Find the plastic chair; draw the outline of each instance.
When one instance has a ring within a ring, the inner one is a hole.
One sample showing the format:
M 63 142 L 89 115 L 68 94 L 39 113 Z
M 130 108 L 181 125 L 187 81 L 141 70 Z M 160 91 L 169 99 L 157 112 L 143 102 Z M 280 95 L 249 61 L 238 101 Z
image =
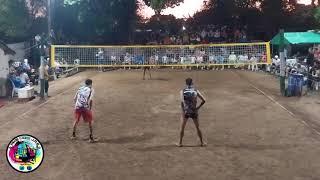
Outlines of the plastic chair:
M 10 83 L 11 81 L 12 89 L 11 98 L 13 98 L 15 94 L 19 93 L 18 92 L 18 89 L 20 88 L 17 88 L 12 80 L 12 79 L 9 78 Z

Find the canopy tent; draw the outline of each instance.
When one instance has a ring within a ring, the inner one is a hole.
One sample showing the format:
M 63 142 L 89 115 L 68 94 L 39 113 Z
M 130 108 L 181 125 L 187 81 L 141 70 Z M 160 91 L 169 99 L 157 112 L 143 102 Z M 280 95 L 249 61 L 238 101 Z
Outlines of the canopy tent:
M 320 44 L 320 33 L 310 32 L 286 32 L 288 33 L 284 33 L 284 43 L 288 45 L 289 44 Z M 278 34 L 271 40 L 271 44 L 275 45 L 279 45 L 280 43 L 280 34 Z

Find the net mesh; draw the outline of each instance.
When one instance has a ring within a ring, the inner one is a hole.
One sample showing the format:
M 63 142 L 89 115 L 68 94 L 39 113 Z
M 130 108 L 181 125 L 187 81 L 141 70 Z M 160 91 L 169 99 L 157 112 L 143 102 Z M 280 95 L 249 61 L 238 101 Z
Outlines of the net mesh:
M 191 45 L 157 46 L 100 46 L 52 45 L 51 52 L 52 66 L 56 66 L 58 65 L 62 67 L 73 66 L 76 64 L 81 67 L 110 67 L 133 66 L 141 67 L 146 66 L 212 66 L 231 65 L 262 64 L 270 64 L 271 60 L 270 53 L 270 44 L 268 43 L 252 43 L 230 44 Z

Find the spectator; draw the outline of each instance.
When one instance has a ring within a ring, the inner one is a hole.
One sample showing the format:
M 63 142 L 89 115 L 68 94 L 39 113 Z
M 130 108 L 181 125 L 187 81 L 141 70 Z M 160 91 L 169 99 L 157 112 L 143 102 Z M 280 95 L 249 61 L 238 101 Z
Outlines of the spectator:
M 196 44 L 197 42 L 197 38 L 195 34 L 192 34 L 190 38 L 191 45 L 192 44 Z
M 214 41 L 214 30 L 213 32 L 212 28 L 208 34 L 208 39 L 210 43 L 213 43 Z
M 310 72 L 312 68 L 309 68 L 314 66 L 314 50 L 313 48 L 309 48 L 308 54 L 307 57 L 308 77 L 307 86 L 310 91 L 312 88 L 312 79 L 311 81 L 312 77 L 312 72 Z
M 234 32 L 234 41 L 238 42 L 239 41 L 241 37 L 241 33 L 239 29 L 236 29 Z
M 167 36 L 169 35 L 165 36 L 164 40 L 163 40 L 165 45 L 170 45 L 171 44 L 171 40 L 169 36 Z
M 221 36 L 222 36 L 221 40 L 222 38 L 222 41 L 227 41 L 228 39 L 228 35 L 225 27 L 222 31 Z
M 15 61 L 11 60 L 7 63 L 9 63 L 9 75 L 12 75 L 16 73 L 16 70 L 14 66 L 14 62 Z
M 201 43 L 201 39 L 200 35 L 197 34 L 196 37 L 196 44 L 200 44 Z
M 242 31 L 240 35 L 240 42 L 243 43 L 247 42 L 247 36 L 245 31 Z
M 248 70 L 257 71 L 258 69 L 257 63 L 258 61 L 257 57 L 254 55 L 252 55 L 249 62 L 250 62 L 249 67 L 248 65 Z
M 24 63 L 22 65 L 22 69 L 26 71 L 26 72 L 30 72 L 31 70 L 31 68 L 28 62 L 28 59 L 24 59 Z
M 189 35 L 186 33 L 184 33 L 183 38 L 183 44 L 185 45 L 189 44 L 190 40 L 189 39 Z
M 24 87 L 30 83 L 30 79 L 28 75 L 24 69 L 22 72 L 20 72 L 19 78 L 20 76 L 21 83 L 23 86 Z
M 230 64 L 232 64 L 236 63 L 237 59 L 237 57 L 233 51 L 229 56 L 229 58 L 228 59 Z
M 23 83 L 21 81 L 20 77 L 16 76 L 16 74 L 12 74 L 14 75 L 10 75 L 9 78 L 13 83 L 16 88 L 21 88 L 25 87 Z
M 207 35 L 207 33 L 205 29 L 203 29 L 201 33 L 201 38 L 202 40 L 206 39 Z
M 214 42 L 219 42 L 221 37 L 221 34 L 219 29 L 217 29 L 214 34 Z

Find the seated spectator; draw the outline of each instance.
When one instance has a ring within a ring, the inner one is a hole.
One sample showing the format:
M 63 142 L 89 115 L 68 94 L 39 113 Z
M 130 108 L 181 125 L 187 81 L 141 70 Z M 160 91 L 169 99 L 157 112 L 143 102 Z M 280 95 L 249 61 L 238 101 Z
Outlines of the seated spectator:
M 24 70 L 19 74 L 21 75 L 19 75 L 22 86 L 24 87 L 30 83 L 30 79 L 25 70 Z
M 13 83 L 16 88 L 21 88 L 25 87 L 22 83 L 20 77 L 19 77 L 14 74 L 15 75 L 10 75 L 9 78 Z
M 229 56 L 228 60 L 230 64 L 232 64 L 236 63 L 237 59 L 237 57 L 233 51 Z
M 124 64 L 126 64 L 130 65 L 131 63 L 131 58 L 132 60 L 131 54 L 127 52 L 124 58 Z
M 258 69 L 257 63 L 258 61 L 257 57 L 254 55 L 252 55 L 249 61 L 250 63 L 248 67 L 248 70 L 257 71 Z

